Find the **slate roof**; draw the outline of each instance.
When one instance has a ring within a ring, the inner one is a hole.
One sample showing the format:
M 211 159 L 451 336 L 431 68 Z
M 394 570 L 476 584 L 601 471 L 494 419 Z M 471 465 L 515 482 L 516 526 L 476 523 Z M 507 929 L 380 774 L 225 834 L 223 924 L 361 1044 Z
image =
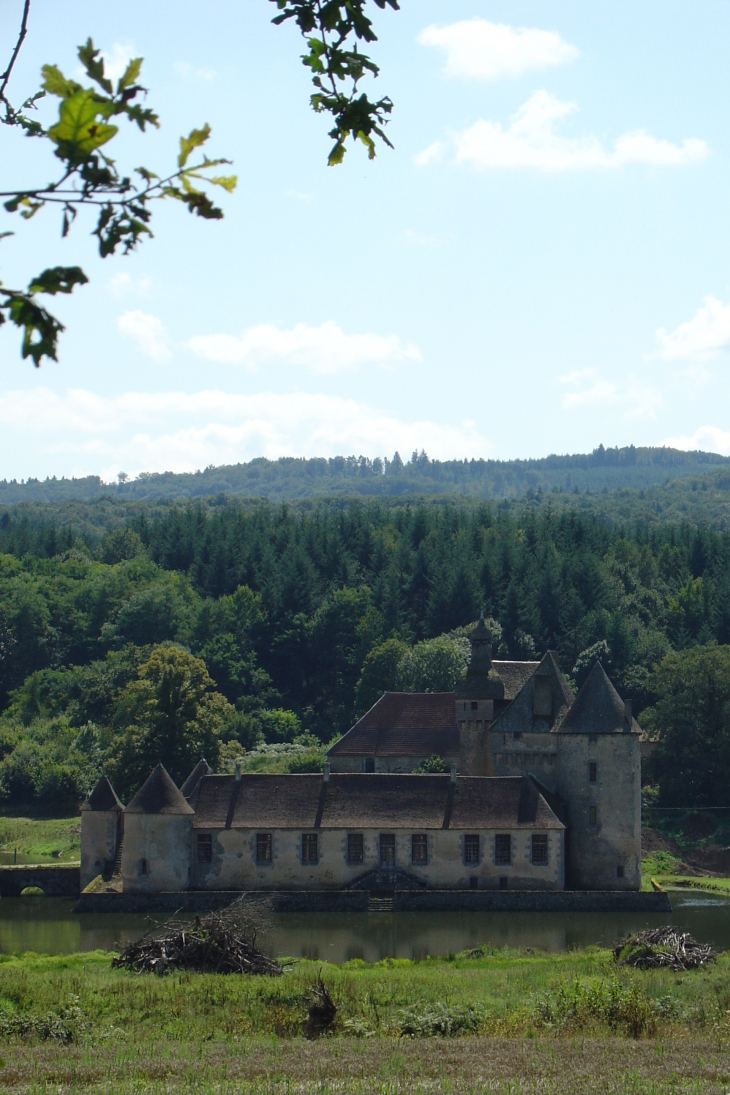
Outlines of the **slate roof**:
M 125 813 L 168 814 L 182 815 L 195 813 L 193 809 L 185 799 L 161 763 L 159 763 L 125 809 Z
M 114 791 L 107 777 L 102 775 L 81 808 L 82 811 L 96 811 L 100 812 L 121 811 L 125 808 Z
M 564 827 L 530 778 L 523 777 L 458 777 L 454 785 L 446 775 L 334 774 L 326 781 L 319 775 L 291 775 L 245 774 L 238 780 L 233 776 L 207 776 L 202 779 L 193 826 L 197 829 L 233 828 L 238 829 L 416 829 L 560 829 Z
M 606 674 L 601 663 L 597 661 L 565 717 L 555 731 L 559 733 L 603 734 L 633 731 L 639 734 L 640 728 L 636 720 L 632 720 L 630 728 L 626 718 L 624 703 Z
M 496 660 L 491 663 L 504 684 L 504 700 L 509 701 L 513 700 L 540 665 L 540 661 L 500 661 Z
M 444 756 L 459 756 L 459 735 L 456 721 L 454 696 L 453 692 L 439 693 L 408 693 L 386 692 L 373 706 L 328 752 L 328 756 L 400 756 L 427 757 L 435 753 Z

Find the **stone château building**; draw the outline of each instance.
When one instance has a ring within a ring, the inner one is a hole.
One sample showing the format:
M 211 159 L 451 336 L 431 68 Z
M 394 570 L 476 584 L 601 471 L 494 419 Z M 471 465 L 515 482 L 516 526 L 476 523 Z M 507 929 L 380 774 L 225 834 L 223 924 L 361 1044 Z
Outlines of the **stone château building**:
M 454 693 L 386 694 L 331 748 L 323 775 L 215 775 L 202 760 L 179 790 L 160 763 L 125 808 L 104 777 L 82 808 L 82 887 L 99 875 L 116 875 L 125 893 L 195 890 L 336 890 L 393 886 L 405 889 L 638 890 L 640 886 L 640 729 L 599 662 L 575 697 L 550 651 L 540 662 L 492 661 L 490 635 L 482 620 L 471 634 L 472 652 L 469 668 Z M 441 757 L 450 774 L 414 773 L 433 754 Z

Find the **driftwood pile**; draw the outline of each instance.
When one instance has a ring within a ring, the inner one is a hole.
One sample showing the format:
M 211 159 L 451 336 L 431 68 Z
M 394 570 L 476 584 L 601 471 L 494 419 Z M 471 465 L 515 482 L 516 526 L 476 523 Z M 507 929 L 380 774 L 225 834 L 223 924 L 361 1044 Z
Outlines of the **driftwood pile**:
M 276 976 L 283 972 L 280 964 L 267 956 L 256 946 L 256 928 L 232 912 L 218 914 L 212 912 L 188 921 L 172 919 L 163 924 L 153 924 L 141 938 L 126 945 L 112 963 L 113 968 L 124 968 L 136 972 L 153 972 L 159 974 L 180 970 L 204 972 L 265 974 Z
M 613 951 L 615 960 L 620 964 L 642 969 L 657 968 L 669 968 L 676 971 L 694 969 L 716 960 L 717 954 L 709 944 L 700 944 L 688 933 L 679 932 L 670 925 L 640 932 L 617 943 Z

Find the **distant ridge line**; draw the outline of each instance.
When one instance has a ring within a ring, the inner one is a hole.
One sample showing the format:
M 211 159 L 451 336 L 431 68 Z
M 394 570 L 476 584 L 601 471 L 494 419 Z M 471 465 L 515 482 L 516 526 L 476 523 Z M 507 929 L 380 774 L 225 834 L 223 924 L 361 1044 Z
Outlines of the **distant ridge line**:
M 282 457 L 275 460 L 261 457 L 233 465 L 212 466 L 193 473 L 141 473 L 136 479 L 107 484 L 98 476 L 0 481 L 0 504 L 10 505 L 21 502 L 88 501 L 105 496 L 121 500 L 184 499 L 224 494 L 285 500 L 296 500 L 340 493 L 376 497 L 421 493 L 455 493 L 483 499 L 514 499 L 536 491 L 555 490 L 582 492 L 621 488 L 642 488 L 699 473 L 730 462 L 730 457 L 702 451 L 686 451 L 663 447 L 641 447 L 605 448 L 601 445 L 588 454 L 552 455 L 541 458 L 506 460 L 489 459 L 431 460 L 423 450 L 404 462 L 397 452 L 392 458 L 345 457 L 315 458 Z

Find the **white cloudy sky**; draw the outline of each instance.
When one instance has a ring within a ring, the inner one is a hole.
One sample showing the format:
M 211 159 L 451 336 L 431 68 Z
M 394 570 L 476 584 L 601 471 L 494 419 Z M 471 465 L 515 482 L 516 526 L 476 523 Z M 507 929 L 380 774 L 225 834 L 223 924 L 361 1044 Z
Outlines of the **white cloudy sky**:
M 266 0 L 124 0 L 33 0 L 31 31 L 11 91 L 27 94 L 43 61 L 54 61 L 75 74 L 74 45 L 91 35 L 118 67 L 130 54 L 145 56 L 144 79 L 164 127 L 148 137 L 126 134 L 118 149 L 120 163 L 163 168 L 173 159 L 178 134 L 207 120 L 214 128 L 212 151 L 233 158 L 241 182 L 222 223 L 202 224 L 176 208 L 159 211 L 154 238 L 131 257 L 99 261 L 82 221 L 63 242 L 52 211 L 20 226 L 3 213 L 0 230 L 19 229 L 1 245 L 0 276 L 5 284 L 21 284 L 45 265 L 81 263 L 92 282 L 57 307 L 67 325 L 59 362 L 36 369 L 20 360 L 15 330 L 0 330 L 0 478 L 190 469 L 262 455 L 409 454 L 415 447 L 441 457 L 528 457 L 609 445 L 669 443 L 730 453 L 730 70 L 726 61 L 730 6 L 713 0 L 615 0 L 609 5 L 573 0 L 402 0 L 402 12 L 377 13 L 379 90 L 394 98 L 393 151 L 383 150 L 373 164 L 353 149 L 339 169 L 326 168 L 326 122 L 312 114 L 296 30 L 270 26 L 276 8 Z M 6 130 L 0 134 L 3 188 L 53 177 L 53 167 L 41 148 Z M 7 53 L 22 0 L 5 0 L 0 9 L 0 38 Z

